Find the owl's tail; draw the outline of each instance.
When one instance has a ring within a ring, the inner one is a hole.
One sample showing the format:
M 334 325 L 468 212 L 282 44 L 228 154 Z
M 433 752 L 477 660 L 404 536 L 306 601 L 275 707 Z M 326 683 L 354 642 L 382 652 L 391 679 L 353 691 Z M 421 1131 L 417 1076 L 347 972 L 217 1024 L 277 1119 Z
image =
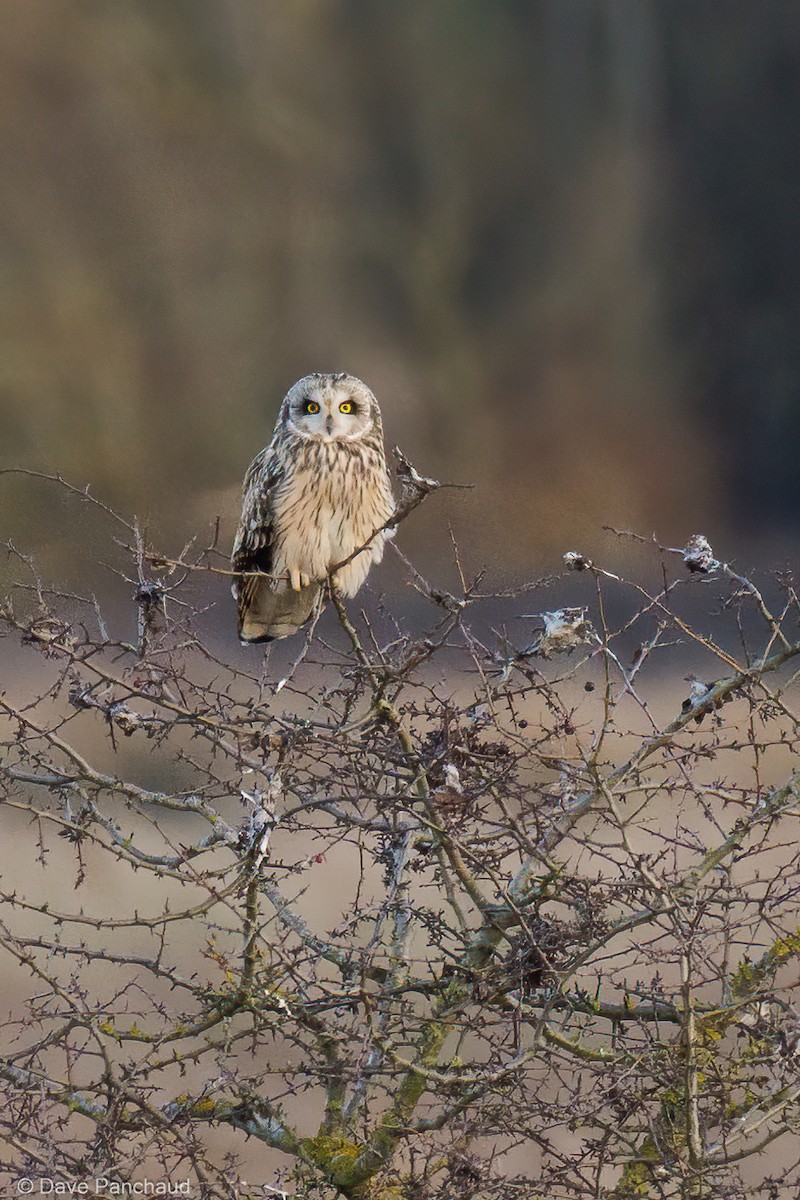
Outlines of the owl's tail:
M 297 591 L 285 586 L 275 590 L 270 580 L 251 577 L 238 581 L 238 626 L 240 639 L 246 643 L 264 642 L 291 636 L 311 617 L 320 598 L 322 585 L 316 582 Z

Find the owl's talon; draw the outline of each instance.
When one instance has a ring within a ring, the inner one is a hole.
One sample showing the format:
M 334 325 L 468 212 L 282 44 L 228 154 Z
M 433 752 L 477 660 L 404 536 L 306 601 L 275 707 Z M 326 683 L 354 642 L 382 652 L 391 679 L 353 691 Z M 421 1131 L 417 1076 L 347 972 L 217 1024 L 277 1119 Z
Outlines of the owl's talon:
M 298 593 L 301 589 L 301 581 L 302 577 L 298 569 L 291 569 L 289 573 L 290 579 L 290 585 L 292 589 Z

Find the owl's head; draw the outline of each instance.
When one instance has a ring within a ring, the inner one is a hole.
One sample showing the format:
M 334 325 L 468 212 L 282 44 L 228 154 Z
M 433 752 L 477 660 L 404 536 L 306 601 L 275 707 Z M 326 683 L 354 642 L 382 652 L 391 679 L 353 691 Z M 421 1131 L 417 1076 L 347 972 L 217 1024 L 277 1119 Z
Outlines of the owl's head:
M 302 438 L 326 441 L 355 441 L 381 427 L 379 406 L 371 390 L 358 379 L 345 373 L 333 374 L 311 374 L 295 383 L 284 399 L 279 420 L 294 434 Z

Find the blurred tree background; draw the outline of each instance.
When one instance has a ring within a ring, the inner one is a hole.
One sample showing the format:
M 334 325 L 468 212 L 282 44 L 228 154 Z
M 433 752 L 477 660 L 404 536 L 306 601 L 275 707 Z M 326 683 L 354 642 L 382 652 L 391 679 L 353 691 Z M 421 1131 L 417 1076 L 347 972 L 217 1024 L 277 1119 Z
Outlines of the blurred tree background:
M 0 383 L 4 416 L 0 463 L 57 471 L 181 538 L 220 512 L 230 541 L 244 466 L 269 436 L 280 398 L 294 379 L 311 370 L 348 370 L 367 380 L 382 402 L 388 432 L 430 474 L 480 484 L 458 510 L 473 553 L 516 572 L 578 542 L 585 550 L 606 520 L 678 538 L 697 529 L 779 539 L 799 533 L 800 215 L 800 5 L 784 0 L 321 0 L 5 0 L 0 48 L 2 269 L 0 275 Z M 54 540 L 75 516 L 21 481 L 1 481 L 0 520 L 11 533 L 44 519 Z

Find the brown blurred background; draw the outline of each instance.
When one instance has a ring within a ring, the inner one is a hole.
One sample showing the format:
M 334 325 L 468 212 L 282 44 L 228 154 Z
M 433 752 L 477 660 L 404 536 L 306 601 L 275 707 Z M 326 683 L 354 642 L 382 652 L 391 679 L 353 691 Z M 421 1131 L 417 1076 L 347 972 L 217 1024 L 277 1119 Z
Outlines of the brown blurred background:
M 725 538 L 728 553 L 756 540 L 788 544 L 800 528 L 800 335 L 800 6 L 785 0 L 369 0 L 4 0 L 2 43 L 0 350 L 3 426 L 0 462 L 60 472 L 181 542 L 219 512 L 229 544 L 243 469 L 270 434 L 279 401 L 292 380 L 311 370 L 349 370 L 367 380 L 382 402 L 388 432 L 428 474 L 478 482 L 478 491 L 447 501 L 472 554 L 515 572 L 550 562 L 557 551 L 590 543 L 604 521 L 657 533 L 673 545 L 696 529 Z M 74 532 L 75 513 L 26 480 L 0 478 L 0 523 L 17 538 Z M 422 545 L 429 523 L 415 517 L 409 541 Z

